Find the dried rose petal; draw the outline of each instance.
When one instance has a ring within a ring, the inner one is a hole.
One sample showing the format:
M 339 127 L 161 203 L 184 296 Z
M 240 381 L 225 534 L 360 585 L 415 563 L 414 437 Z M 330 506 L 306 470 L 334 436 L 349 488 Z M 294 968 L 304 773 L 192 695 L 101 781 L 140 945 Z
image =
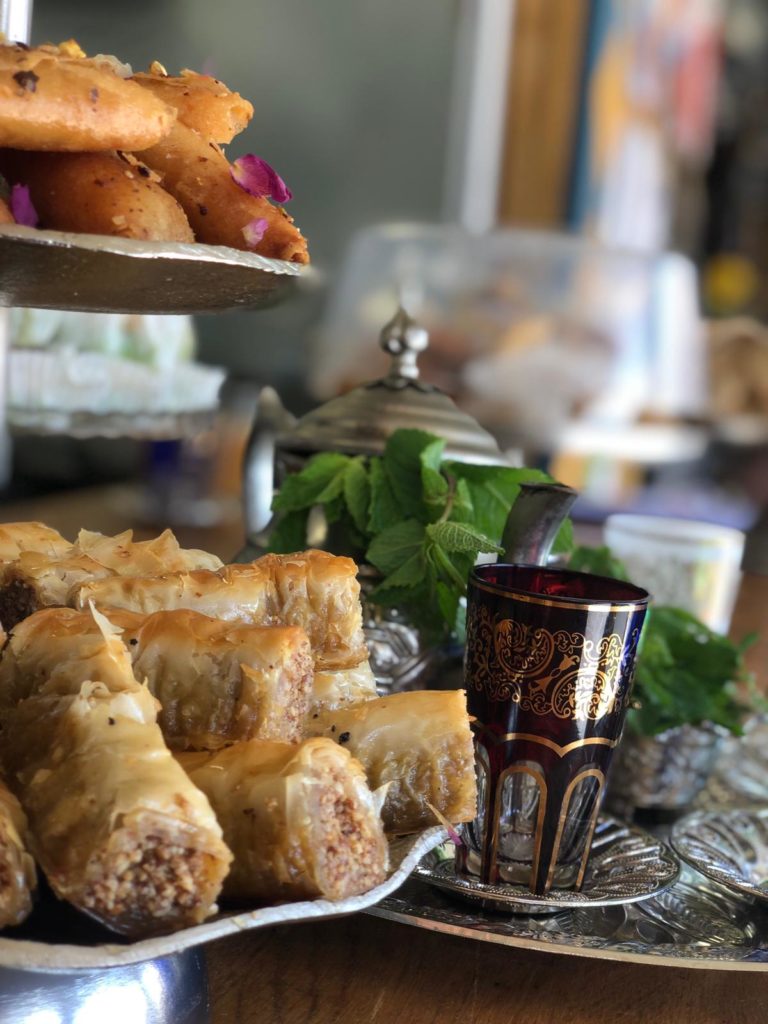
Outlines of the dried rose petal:
M 37 227 L 39 219 L 31 200 L 29 189 L 26 185 L 14 184 L 11 190 L 9 205 L 12 214 L 17 224 L 30 227 Z
M 286 202 L 292 198 L 292 193 L 283 180 L 271 166 L 264 160 L 252 154 L 248 154 L 235 160 L 231 168 L 231 173 L 234 181 L 247 192 L 255 197 L 269 198 L 281 203 Z
M 264 218 L 258 218 L 249 222 L 242 230 L 246 243 L 250 247 L 255 247 L 262 239 L 268 226 L 268 221 Z

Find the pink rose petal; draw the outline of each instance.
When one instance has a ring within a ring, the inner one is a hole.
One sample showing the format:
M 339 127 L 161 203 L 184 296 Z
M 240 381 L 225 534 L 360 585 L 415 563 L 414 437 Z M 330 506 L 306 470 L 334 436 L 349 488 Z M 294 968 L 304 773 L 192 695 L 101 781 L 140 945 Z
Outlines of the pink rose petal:
M 269 198 L 281 203 L 286 202 L 292 198 L 292 193 L 283 180 L 271 166 L 264 160 L 252 154 L 248 154 L 235 160 L 231 168 L 231 173 L 234 181 L 247 192 L 255 197 Z
M 29 189 L 28 187 L 20 184 L 14 184 L 11 190 L 9 204 L 10 209 L 16 223 L 24 226 L 33 227 L 37 227 L 39 219 L 31 200 Z
M 255 247 L 262 239 L 268 226 L 268 221 L 263 218 L 258 218 L 249 222 L 242 230 L 246 243 L 250 247 Z

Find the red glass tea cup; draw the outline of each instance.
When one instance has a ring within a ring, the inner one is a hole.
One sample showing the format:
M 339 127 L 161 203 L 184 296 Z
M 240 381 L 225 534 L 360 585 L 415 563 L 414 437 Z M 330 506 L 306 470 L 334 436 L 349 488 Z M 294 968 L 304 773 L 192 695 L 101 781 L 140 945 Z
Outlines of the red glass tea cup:
M 474 732 L 478 783 L 478 817 L 465 829 L 466 845 L 457 851 L 457 869 L 486 883 L 507 882 L 526 885 L 538 895 L 552 888 L 581 888 L 612 754 L 620 738 L 629 701 L 637 648 L 650 595 L 632 584 L 594 575 L 530 565 L 479 565 L 471 573 L 468 590 L 465 683 Z

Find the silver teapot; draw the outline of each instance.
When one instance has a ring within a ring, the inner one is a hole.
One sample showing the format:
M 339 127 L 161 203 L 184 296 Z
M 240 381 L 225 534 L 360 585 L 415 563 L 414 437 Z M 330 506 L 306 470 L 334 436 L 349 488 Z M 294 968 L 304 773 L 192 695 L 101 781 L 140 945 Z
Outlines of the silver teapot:
M 388 436 L 399 428 L 416 428 L 446 439 L 445 456 L 453 460 L 478 464 L 511 465 L 493 437 L 471 417 L 460 410 L 446 393 L 420 379 L 418 356 L 429 344 L 428 332 L 400 307 L 380 333 L 380 347 L 392 357 L 387 375 L 357 387 L 297 419 L 285 410 L 273 388 L 263 388 L 244 459 L 243 484 L 246 545 L 237 560 L 249 561 L 266 551 L 270 532 L 272 497 L 288 474 L 300 471 L 314 454 L 330 451 L 351 455 L 382 455 Z M 360 565 L 366 631 L 372 668 L 381 693 L 430 686 L 460 687 L 460 647 L 426 645 L 415 627 L 399 609 L 376 607 L 368 597 L 380 577 L 372 566 Z M 574 493 L 562 488 L 534 484 L 516 502 L 502 542 L 509 560 L 543 562 Z M 308 517 L 306 546 L 336 550 L 335 540 L 320 508 Z

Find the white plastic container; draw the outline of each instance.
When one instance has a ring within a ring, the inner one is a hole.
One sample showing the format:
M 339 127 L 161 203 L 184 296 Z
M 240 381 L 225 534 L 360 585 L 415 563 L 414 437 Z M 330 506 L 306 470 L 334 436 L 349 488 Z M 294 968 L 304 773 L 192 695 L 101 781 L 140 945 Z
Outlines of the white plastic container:
M 627 566 L 632 582 L 649 590 L 657 604 L 673 605 L 689 611 L 716 632 L 727 633 L 740 583 L 740 569 L 746 535 L 737 529 L 698 521 L 645 515 L 617 514 L 608 517 L 604 531 L 605 544 Z

